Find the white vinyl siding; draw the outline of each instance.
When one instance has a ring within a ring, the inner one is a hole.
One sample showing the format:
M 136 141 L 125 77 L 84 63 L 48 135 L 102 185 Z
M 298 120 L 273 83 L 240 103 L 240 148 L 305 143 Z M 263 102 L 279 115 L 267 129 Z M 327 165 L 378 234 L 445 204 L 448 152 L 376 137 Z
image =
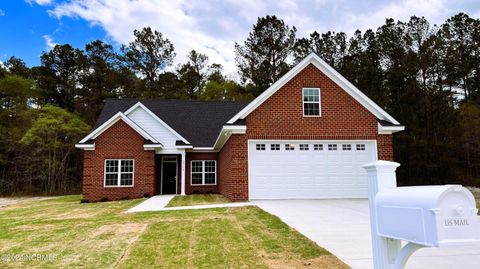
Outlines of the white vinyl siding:
M 139 107 L 127 115 L 133 122 L 134 122 L 144 130 L 158 141 L 162 143 L 164 147 L 161 149 L 165 151 L 170 150 L 176 150 L 175 146 L 176 142 L 179 138 L 154 118 L 147 112 L 143 108 Z

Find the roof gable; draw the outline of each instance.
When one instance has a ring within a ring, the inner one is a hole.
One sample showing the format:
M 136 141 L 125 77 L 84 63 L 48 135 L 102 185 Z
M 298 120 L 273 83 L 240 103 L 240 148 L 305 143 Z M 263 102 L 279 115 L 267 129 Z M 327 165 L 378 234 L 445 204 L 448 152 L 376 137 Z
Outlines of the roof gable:
M 253 111 L 294 77 L 310 64 L 314 65 L 317 68 L 353 98 L 366 108 L 371 113 L 376 116 L 380 120 L 386 120 L 396 125 L 401 124 L 369 98 L 345 78 L 339 73 L 315 54 L 313 52 L 283 76 L 260 95 L 229 120 L 227 124 L 231 124 L 239 120 L 244 119 Z
M 119 112 L 105 122 L 90 133 L 79 142 L 80 144 L 85 142 L 96 138 L 113 125 L 120 120 L 122 120 L 133 129 L 142 136 L 142 137 L 155 143 L 159 143 L 158 141 L 144 130 L 131 120 L 123 113 Z
M 246 106 L 247 102 L 215 101 L 181 100 L 145 99 L 107 99 L 103 109 L 97 121 L 95 128 L 101 125 L 119 112 L 126 114 L 131 108 L 139 103 L 167 125 L 177 133 L 195 147 L 213 147 L 220 132 L 228 120 Z M 245 125 L 245 121 L 240 121 L 235 124 Z M 182 139 L 177 139 L 179 140 L 185 143 Z
M 156 115 L 146 107 L 139 101 L 125 112 L 123 113 L 126 115 L 130 118 L 131 118 L 136 114 L 138 114 L 138 110 L 140 109 L 146 112 L 146 114 L 159 124 L 165 129 L 167 130 L 176 137 L 175 142 L 177 139 L 180 140 L 186 144 L 190 144 L 190 142 L 188 141 L 173 129 Z M 144 117 L 144 115 L 141 115 L 135 119 L 134 120 L 137 124 L 143 127 L 143 129 L 147 129 L 146 126 L 142 126 L 140 117 Z M 159 128 L 150 128 L 152 129 L 149 133 L 154 134 L 157 130 Z

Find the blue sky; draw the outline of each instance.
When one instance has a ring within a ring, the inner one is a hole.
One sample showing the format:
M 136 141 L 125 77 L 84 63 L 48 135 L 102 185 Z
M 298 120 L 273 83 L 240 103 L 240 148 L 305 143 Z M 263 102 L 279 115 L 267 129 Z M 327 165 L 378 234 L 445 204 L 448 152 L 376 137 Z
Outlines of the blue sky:
M 161 32 L 174 44 L 177 55 L 175 63 L 183 62 L 188 51 L 194 49 L 208 55 L 211 61 L 223 64 L 227 73 L 235 73 L 234 54 L 234 43 L 243 41 L 258 17 L 270 14 L 276 15 L 298 28 L 298 36 L 305 36 L 314 30 L 323 31 L 329 30 L 346 32 L 350 35 L 356 29 L 364 30 L 380 26 L 387 17 L 406 21 L 411 15 L 424 16 L 432 23 L 440 24 L 447 18 L 459 12 L 464 12 L 475 18 L 480 18 L 480 0 L 365 0 L 361 1 L 337 0 L 268 0 L 264 1 L 252 0 L 212 0 L 206 1 L 188 0 L 5 0 L 0 0 L 0 62 L 13 55 L 24 59 L 29 66 L 38 65 L 40 53 L 58 43 L 69 43 L 76 47 L 83 48 L 86 43 L 99 38 L 116 46 L 131 41 L 133 30 L 146 26 L 151 26 Z

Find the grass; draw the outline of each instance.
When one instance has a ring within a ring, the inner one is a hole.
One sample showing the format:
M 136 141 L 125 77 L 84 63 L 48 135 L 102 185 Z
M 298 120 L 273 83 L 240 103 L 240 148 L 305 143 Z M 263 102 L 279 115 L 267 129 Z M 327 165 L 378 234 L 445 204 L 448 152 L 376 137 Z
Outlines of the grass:
M 231 202 L 222 195 L 214 194 L 195 194 L 193 195 L 179 196 L 175 196 L 169 203 L 166 207 L 189 206 L 194 205 L 217 204 L 226 203 Z
M 129 208 L 144 200 L 143 199 L 89 204 L 80 204 L 80 196 L 64 196 L 46 200 L 20 203 L 0 209 L 0 268 L 139 268 L 145 267 L 164 268 L 303 268 L 307 265 L 311 268 L 348 268 L 335 257 L 286 225 L 277 218 L 256 207 L 230 208 L 137 213 L 131 214 L 123 213 Z M 31 254 L 50 255 L 51 259 L 12 259 L 10 255 L 19 255 L 24 258 Z

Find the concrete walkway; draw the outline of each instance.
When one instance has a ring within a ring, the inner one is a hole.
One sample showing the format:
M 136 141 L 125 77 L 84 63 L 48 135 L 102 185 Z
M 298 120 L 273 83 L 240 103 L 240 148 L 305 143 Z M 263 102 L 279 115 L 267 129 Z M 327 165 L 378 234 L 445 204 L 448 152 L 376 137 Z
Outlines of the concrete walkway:
M 257 200 L 252 203 L 268 212 L 277 216 L 290 226 L 329 251 L 353 268 L 373 268 L 371 245 L 368 201 L 364 199 L 353 199 L 351 200 Z M 409 260 L 406 269 L 419 269 L 430 268 L 447 269 L 480 268 L 480 245 L 464 247 L 432 248 L 419 249 Z
M 156 211 L 163 209 L 173 198 L 176 195 L 159 195 L 151 197 L 143 202 L 132 208 L 128 210 L 127 209 L 127 213 L 137 212 Z
M 175 195 L 158 195 L 152 197 L 132 208 L 126 211 L 129 213 L 135 212 L 158 211 L 168 211 L 185 210 L 200 209 L 219 208 L 236 207 L 253 206 L 253 204 L 249 202 L 226 203 L 220 204 L 216 204 L 198 205 L 190 206 L 168 207 L 165 206 L 172 200 Z

